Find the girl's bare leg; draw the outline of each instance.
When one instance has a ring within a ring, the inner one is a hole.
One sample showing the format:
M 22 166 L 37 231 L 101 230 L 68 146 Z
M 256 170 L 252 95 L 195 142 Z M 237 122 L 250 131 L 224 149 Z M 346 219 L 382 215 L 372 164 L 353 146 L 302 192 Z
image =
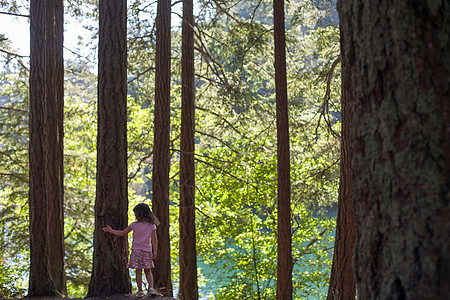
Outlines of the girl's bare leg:
M 154 288 L 153 281 L 153 276 L 150 268 L 146 269 L 144 269 L 146 276 L 147 281 L 148 283 L 148 287 L 150 288 Z
M 138 269 L 134 270 L 136 271 L 136 280 L 138 288 L 138 291 L 143 291 L 142 288 L 142 269 Z

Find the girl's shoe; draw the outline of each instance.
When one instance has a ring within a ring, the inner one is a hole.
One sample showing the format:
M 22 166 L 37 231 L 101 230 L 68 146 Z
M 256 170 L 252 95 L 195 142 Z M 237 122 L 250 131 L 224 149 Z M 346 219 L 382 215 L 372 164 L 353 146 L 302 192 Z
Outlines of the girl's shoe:
M 144 292 L 143 291 L 139 291 L 137 294 L 137 297 L 140 298 L 144 297 Z
M 157 295 L 157 293 L 155 289 L 153 288 L 149 288 L 148 291 L 148 295 L 153 296 Z

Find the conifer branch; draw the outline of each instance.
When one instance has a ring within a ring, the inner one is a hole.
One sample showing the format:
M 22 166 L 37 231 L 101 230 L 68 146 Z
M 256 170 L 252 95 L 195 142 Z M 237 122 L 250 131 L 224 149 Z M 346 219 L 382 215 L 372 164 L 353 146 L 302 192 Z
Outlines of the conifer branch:
M 8 15 L 18 17 L 24 17 L 29 18 L 29 15 L 17 14 L 18 13 L 4 12 L 0 11 L 0 14 Z

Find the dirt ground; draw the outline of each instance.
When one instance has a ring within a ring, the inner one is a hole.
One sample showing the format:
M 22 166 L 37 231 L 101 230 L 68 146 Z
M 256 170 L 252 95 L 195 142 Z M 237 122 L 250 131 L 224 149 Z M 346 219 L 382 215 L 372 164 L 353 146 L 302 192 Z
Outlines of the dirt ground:
M 124 295 L 113 295 L 104 297 L 94 298 L 68 298 L 46 297 L 41 297 L 25 298 L 21 298 L 19 299 L 28 300 L 135 300 L 139 299 L 146 300 L 177 300 L 176 298 L 157 296 L 146 296 L 142 298 L 138 298 L 136 295 L 132 294 L 128 294 Z M 15 298 L 18 299 L 20 298 Z
M 145 296 L 141 298 L 139 298 L 134 294 L 129 294 L 125 295 L 115 295 L 99 298 L 84 298 L 84 300 L 98 300 L 102 299 L 107 300 L 133 300 L 137 299 L 148 300 L 177 300 L 176 298 L 159 296 Z M 60 300 L 68 300 L 68 298 L 64 298 Z M 48 299 L 51 300 L 57 300 L 55 299 Z

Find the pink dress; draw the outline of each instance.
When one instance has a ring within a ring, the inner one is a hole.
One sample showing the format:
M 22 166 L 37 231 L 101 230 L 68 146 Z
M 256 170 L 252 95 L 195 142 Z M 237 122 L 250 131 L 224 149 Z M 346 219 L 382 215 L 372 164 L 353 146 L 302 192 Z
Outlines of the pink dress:
M 130 226 L 133 232 L 133 239 L 130 258 L 126 268 L 139 269 L 143 269 L 154 268 L 154 263 L 152 257 L 152 250 L 151 237 L 153 230 L 156 230 L 156 225 L 151 223 L 143 222 L 134 222 L 130 224 Z

